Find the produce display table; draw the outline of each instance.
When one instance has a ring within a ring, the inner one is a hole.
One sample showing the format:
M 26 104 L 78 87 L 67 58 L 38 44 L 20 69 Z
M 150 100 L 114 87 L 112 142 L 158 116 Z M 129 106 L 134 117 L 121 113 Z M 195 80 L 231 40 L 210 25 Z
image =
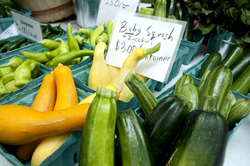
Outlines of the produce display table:
M 228 142 L 224 164 L 224 166 L 234 166 L 238 165 L 241 166 L 248 166 L 250 162 L 249 152 L 250 148 L 250 140 L 249 142 L 250 134 L 250 117 L 249 115 L 245 122 L 241 125 L 239 127 L 233 135 L 232 139 Z M 198 62 L 203 58 L 206 53 L 206 46 L 202 45 L 200 51 L 198 55 L 190 64 L 186 65 L 182 65 L 178 75 L 173 79 L 160 91 L 156 91 L 153 93 L 157 96 L 160 92 L 165 90 L 175 84 L 178 79 L 182 74 L 184 70 L 188 68 Z M 7 160 L 0 155 L 0 165 L 3 166 L 7 166 L 11 165 Z M 72 27 L 73 32 L 76 32 L 79 28 L 77 24 L 76 20 L 71 20 Z M 61 27 L 66 30 L 68 21 L 66 22 L 59 22 L 51 24 L 51 25 L 55 26 L 61 23 Z

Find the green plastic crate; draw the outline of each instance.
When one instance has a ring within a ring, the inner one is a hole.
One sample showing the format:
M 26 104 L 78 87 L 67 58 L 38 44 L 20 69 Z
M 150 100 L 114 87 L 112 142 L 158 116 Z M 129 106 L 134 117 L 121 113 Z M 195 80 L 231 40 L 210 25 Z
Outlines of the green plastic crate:
M 184 55 L 185 57 L 182 64 L 187 65 L 199 54 L 202 43 L 204 39 L 204 35 L 202 35 L 201 31 L 196 31 L 195 33 L 194 31 L 193 39 L 194 41 L 192 42 L 182 39 L 180 45 L 185 46 L 189 48 L 189 51 Z
M 14 23 L 14 21 L 13 17 L 7 17 L 5 18 L 0 18 L 0 26 L 2 30 L 2 32 L 4 31 Z M 31 11 L 23 8 L 20 8 L 21 13 L 25 15 L 26 16 L 31 16 Z
M 73 134 L 53 153 L 43 161 L 40 165 L 41 166 L 56 165 L 61 165 L 74 166 L 77 162 L 78 164 L 80 149 L 81 136 L 82 131 L 78 131 Z M 13 95 L 8 97 L 3 100 L 0 101 L 0 105 L 7 104 L 15 104 L 20 105 L 31 106 L 32 103 L 41 85 L 42 81 L 45 75 L 43 75 L 43 77 L 40 77 L 32 82 L 16 95 Z M 13 154 L 9 153 L 1 144 L 0 147 L 0 154 L 12 164 L 15 166 L 30 166 L 30 161 L 22 162 L 16 158 Z M 79 101 L 83 100 L 85 98 L 91 94 L 83 90 L 83 86 L 81 82 L 76 78 L 74 78 L 74 80 L 76 87 Z

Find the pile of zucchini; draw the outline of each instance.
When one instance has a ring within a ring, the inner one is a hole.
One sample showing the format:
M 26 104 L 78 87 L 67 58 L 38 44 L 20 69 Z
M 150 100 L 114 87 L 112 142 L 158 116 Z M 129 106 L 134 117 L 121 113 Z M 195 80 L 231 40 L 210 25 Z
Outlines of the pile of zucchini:
M 155 97 L 134 73 L 129 73 L 125 79 L 126 84 L 134 94 L 138 100 L 145 115 L 145 119 L 142 124 L 142 130 L 146 133 L 141 135 L 140 139 L 130 136 L 130 140 L 126 136 L 126 145 L 118 144 L 120 151 L 121 160 L 117 160 L 124 164 L 129 161 L 133 165 L 140 165 L 142 156 L 138 157 L 141 151 L 139 144 L 142 138 L 148 143 L 146 147 L 149 147 L 147 155 L 151 155 L 152 159 L 142 165 L 165 165 L 169 166 L 186 165 L 193 165 L 197 166 L 204 165 L 212 166 L 217 165 L 223 165 L 226 147 L 228 140 L 228 134 L 231 129 L 235 127 L 235 124 L 248 115 L 250 108 L 250 100 L 243 98 L 236 99 L 230 90 L 232 83 L 232 73 L 227 66 L 219 66 L 212 70 L 206 71 L 199 84 L 196 86 L 191 75 L 186 74 L 180 77 L 177 82 L 171 95 L 165 97 L 158 101 Z M 122 125 L 124 129 L 122 137 L 118 132 L 119 139 L 125 138 L 125 134 L 132 132 L 136 133 L 128 124 L 128 119 L 126 125 Z M 152 103 L 151 110 L 146 108 Z M 130 146 L 129 150 L 124 147 Z M 116 127 L 121 127 L 118 123 Z M 130 156 L 136 156 L 136 158 Z
M 158 100 L 150 90 L 134 72 L 128 73 L 124 81 L 127 86 L 134 94 L 141 106 L 141 110 L 134 110 L 130 109 L 122 111 L 116 116 L 116 123 L 111 123 L 110 120 L 114 120 L 115 113 L 108 113 L 104 115 L 102 111 L 94 116 L 99 116 L 100 120 L 91 119 L 96 122 L 89 126 L 85 124 L 84 129 L 96 129 L 95 133 L 108 127 L 112 134 L 115 129 L 116 140 L 109 134 L 101 135 L 94 137 L 90 135 L 83 135 L 83 139 L 87 137 L 88 141 L 93 143 L 91 148 L 83 147 L 85 152 L 80 155 L 80 166 L 92 164 L 81 164 L 89 161 L 98 165 L 98 155 L 104 156 L 107 154 L 114 156 L 105 158 L 107 165 L 117 165 L 170 166 L 178 166 L 182 165 L 193 166 L 222 166 L 224 161 L 225 153 L 229 135 L 229 131 L 234 128 L 236 123 L 249 114 L 250 108 L 250 100 L 243 98 L 236 99 L 234 95 L 230 90 L 233 83 L 233 72 L 225 65 L 217 65 L 212 69 L 206 70 L 202 76 L 199 84 L 195 85 L 194 80 L 191 75 L 185 74 L 179 78 L 173 90 L 173 93 Z M 110 144 L 104 143 L 98 143 L 104 139 Z M 138 112 L 142 111 L 139 118 Z M 109 141 L 113 141 L 111 145 Z M 102 151 L 106 149 L 106 152 Z
M 231 89 L 232 90 L 239 93 L 243 95 L 247 95 L 250 91 L 250 50 L 249 48 L 245 49 L 243 49 L 243 47 L 239 45 L 234 45 L 230 50 L 223 60 L 220 53 L 216 52 L 211 53 L 204 62 L 199 72 L 197 78 L 201 78 L 205 72 L 205 71 L 210 70 L 214 68 L 219 65 L 227 66 L 231 71 L 232 73 L 233 80 L 232 84 Z

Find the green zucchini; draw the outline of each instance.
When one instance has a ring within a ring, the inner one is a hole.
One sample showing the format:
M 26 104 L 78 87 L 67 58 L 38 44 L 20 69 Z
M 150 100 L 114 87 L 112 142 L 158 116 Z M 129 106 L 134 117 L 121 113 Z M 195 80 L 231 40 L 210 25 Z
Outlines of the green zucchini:
M 176 7 L 177 0 L 165 0 L 166 2 L 166 16 L 167 18 L 171 18 L 173 15 L 175 18 L 176 10 L 177 10 Z
M 236 101 L 236 99 L 234 95 L 230 90 L 227 95 L 225 100 L 224 101 L 223 106 L 220 111 L 221 114 L 227 119 L 229 113 L 233 105 Z
M 193 103 L 189 101 L 190 100 L 186 97 L 188 96 L 185 96 L 185 95 L 181 93 L 178 93 L 174 95 L 183 101 L 182 102 L 186 104 L 188 108 L 189 111 L 191 111 L 193 106 Z
M 203 99 L 203 103 L 199 108 L 200 110 L 209 111 L 216 112 L 217 110 L 216 106 L 218 98 L 217 96 L 206 95 L 206 97 L 205 95 Z
M 131 90 L 138 101 L 145 115 L 148 116 L 148 115 L 153 109 L 156 105 L 157 105 L 158 101 L 152 92 L 143 82 L 134 72 L 131 72 L 127 74 L 124 80 L 125 83 L 130 90 Z
M 185 121 L 184 126 L 180 133 L 179 138 L 170 157 L 170 159 L 165 166 L 181 166 L 179 165 L 186 166 L 221 166 L 223 165 L 226 149 L 228 138 L 228 125 L 226 119 L 222 115 L 217 112 L 206 111 L 202 110 L 195 110 L 190 112 Z
M 167 4 L 166 0 L 157 0 L 155 4 L 154 11 L 153 12 L 153 16 L 162 17 L 162 18 L 166 18 L 166 8 Z
M 244 56 L 241 57 L 230 66 L 230 68 L 233 74 L 233 81 L 235 81 L 240 75 L 250 64 L 250 49 L 246 49 L 248 50 L 244 51 Z
M 182 94 L 187 97 L 187 100 L 192 103 L 192 106 L 191 111 L 197 109 L 198 109 L 199 101 L 199 94 L 198 89 L 195 85 L 190 83 L 187 83 L 183 85 L 181 93 Z
M 174 88 L 174 90 L 173 94 L 176 94 L 182 91 L 182 86 L 187 83 L 189 83 L 194 84 L 194 80 L 192 76 L 188 74 L 185 74 L 183 75 L 178 79 Z
M 182 20 L 187 22 L 186 26 L 184 30 L 184 32 L 182 38 L 183 39 L 187 41 L 191 42 L 195 41 L 193 39 L 193 24 L 194 20 L 192 16 L 188 13 L 188 9 L 187 5 L 183 5 L 183 15 Z M 178 8 L 177 9 L 178 11 Z
M 145 132 L 139 119 L 132 109 L 127 109 L 129 110 L 122 111 L 118 114 L 117 119 L 117 133 L 118 145 L 120 150 L 121 158 L 121 164 L 118 165 L 127 166 L 152 166 L 153 164 L 151 153 L 149 147 L 148 139 Z
M 198 85 L 198 88 L 199 94 L 202 89 L 204 85 L 204 83 L 206 79 L 210 72 L 210 70 L 206 70 L 206 71 L 201 78 L 200 81 Z
M 117 109 L 116 100 L 117 93 L 109 89 L 102 87 L 98 87 L 96 91 L 96 95 L 89 107 L 82 133 L 80 148 L 79 162 L 79 166 L 99 166 L 103 165 L 114 166 L 114 155 L 115 135 L 116 119 Z
M 197 76 L 199 78 L 201 78 L 203 75 L 207 70 L 211 70 L 217 66 L 219 66 L 217 65 L 221 62 L 222 58 L 221 54 L 218 52 L 214 52 L 210 54 L 209 54 L 207 58 L 204 62 Z
M 202 89 L 199 94 L 200 96 L 200 101 L 199 108 L 201 108 L 204 101 L 205 96 L 207 95 L 211 96 L 215 96 L 217 97 L 217 101 L 216 108 L 219 113 L 222 109 L 224 101 L 231 87 L 233 79 L 231 70 L 226 66 L 218 66 L 212 70 L 211 71 L 206 78 Z
M 233 83 L 231 89 L 232 90 L 241 94 L 246 95 L 247 95 L 247 94 L 250 90 L 250 66 L 248 66 L 243 72 Z
M 242 46 L 240 45 L 234 45 L 229 51 L 225 57 L 220 64 L 226 66 L 230 67 L 234 62 L 242 56 L 244 50 Z
M 240 98 L 238 99 L 237 99 L 235 103 L 232 107 L 227 118 L 228 124 L 230 129 L 234 128 L 236 123 L 240 121 L 240 120 L 248 115 L 250 111 L 250 99 L 244 98 Z
M 172 96 L 167 96 L 161 99 L 157 105 L 151 113 L 144 122 L 143 125 L 144 128 L 148 138 L 150 147 L 154 161 L 156 165 L 162 160 L 162 156 L 165 156 L 165 154 L 171 145 L 173 141 L 179 132 L 183 125 L 184 120 L 190 111 L 183 101 L 174 95 L 170 95 Z

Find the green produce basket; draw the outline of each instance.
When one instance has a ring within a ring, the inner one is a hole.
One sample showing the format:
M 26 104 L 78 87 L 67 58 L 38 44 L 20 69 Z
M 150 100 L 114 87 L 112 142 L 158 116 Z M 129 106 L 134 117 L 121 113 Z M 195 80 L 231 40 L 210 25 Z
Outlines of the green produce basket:
M 78 68 L 72 70 L 72 72 L 73 76 L 77 78 L 84 84 L 84 88 L 83 89 L 88 92 L 92 93 L 96 92 L 95 91 L 89 88 L 88 85 L 88 79 L 90 70 L 92 63 L 92 62 L 89 63 L 84 65 Z M 117 112 L 119 113 L 121 111 L 125 110 L 129 108 L 137 108 L 139 106 L 139 102 L 137 100 L 135 96 L 128 102 L 124 102 L 119 100 L 117 102 Z M 152 91 L 154 91 L 156 83 L 157 82 L 151 79 L 150 79 L 144 84 Z
M 15 35 L 17 36 L 12 36 L 8 38 L 4 39 L 1 39 L 0 41 L 12 41 L 10 42 L 17 40 L 19 38 L 26 38 L 33 43 L 24 46 L 20 48 L 15 49 L 11 51 L 4 53 L 0 53 L 0 58 L 3 58 L 9 56 L 13 54 L 19 54 L 20 50 L 25 49 L 27 49 L 35 45 L 36 43 L 37 42 L 33 40 L 22 35 Z
M 1 101 L 5 101 L 10 99 L 10 98 L 14 97 L 24 90 L 25 89 L 29 87 L 35 83 L 38 79 L 39 81 L 39 78 L 44 76 L 46 74 L 51 72 L 52 70 L 49 68 L 41 64 L 40 65 L 40 66 L 38 74 L 36 78 L 32 80 L 21 88 L 16 91 L 13 92 L 5 96 L 0 99 L 0 104 L 1 102 Z M 25 59 L 23 60 L 27 60 L 27 58 L 25 58 L 22 56 L 18 54 L 15 54 L 8 56 L 2 59 L 0 59 L 0 65 L 2 65 L 8 63 L 9 59 L 13 58 L 14 57 L 19 57 Z
M 184 60 L 185 60 L 185 55 L 189 52 L 189 48 L 186 46 L 184 46 L 180 45 L 179 49 L 176 56 L 175 61 L 173 65 L 167 82 L 165 83 L 164 83 L 157 81 L 157 83 L 155 89 L 156 90 L 158 91 L 162 90 L 165 85 L 170 82 L 173 78 L 177 76 L 180 70 L 181 66 L 182 65 Z
M 0 27 L 3 33 L 3 31 L 4 31 L 14 23 L 14 21 L 13 17 L 7 17 L 5 18 L 0 18 Z M 23 8 L 20 8 L 21 13 L 25 15 L 26 16 L 31 16 L 31 11 Z
M 181 46 L 185 46 L 189 48 L 189 51 L 183 56 L 185 57 L 182 64 L 187 65 L 199 54 L 202 43 L 204 39 L 204 35 L 202 35 L 201 31 L 196 31 L 193 36 L 193 40 L 195 41 L 191 42 L 183 39 L 182 38 L 180 46 L 181 44 Z
M 234 38 L 234 34 L 232 32 L 228 32 L 225 30 L 221 29 L 219 34 L 210 33 L 209 38 L 207 49 L 207 53 L 211 54 L 213 52 L 217 52 L 221 53 L 222 57 L 225 57 L 233 46 L 237 43 L 236 42 Z
M 73 166 L 77 163 L 78 163 L 79 158 L 80 146 L 82 131 L 77 131 L 68 138 L 58 149 L 41 163 L 40 166 L 56 165 L 57 166 L 64 165 L 69 166 Z M 0 105 L 7 104 L 15 104 L 20 105 L 31 106 L 32 103 L 41 85 L 44 76 L 40 77 L 27 86 L 17 95 L 12 96 L 0 101 Z M 15 157 L 14 155 L 7 151 L 7 149 L 2 145 L 0 145 L 0 155 L 1 155 L 13 165 L 16 166 L 30 166 L 30 161 L 22 162 Z M 74 80 L 76 87 L 79 101 L 83 100 L 85 98 L 91 94 L 83 90 L 83 86 L 81 82 L 76 78 L 74 78 Z
M 183 71 L 183 74 L 189 74 L 193 77 L 196 84 L 200 82 L 200 78 L 197 77 L 198 74 L 203 64 L 209 55 L 210 54 L 206 54 L 204 58 L 189 68 Z M 241 94 L 233 91 L 231 90 L 237 99 L 238 98 L 246 98 L 250 99 L 250 93 L 249 93 L 246 95 Z

